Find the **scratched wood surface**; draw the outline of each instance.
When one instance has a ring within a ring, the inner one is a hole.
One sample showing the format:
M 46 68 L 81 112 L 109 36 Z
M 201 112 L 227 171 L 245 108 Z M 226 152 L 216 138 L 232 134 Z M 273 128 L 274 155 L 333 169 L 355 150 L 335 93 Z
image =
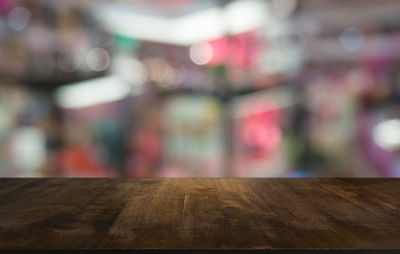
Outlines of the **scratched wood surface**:
M 0 179 L 0 249 L 36 249 L 100 249 L 104 248 L 125 249 L 262 249 L 285 248 L 400 248 L 400 179 L 216 179 L 201 178 L 197 179 Z

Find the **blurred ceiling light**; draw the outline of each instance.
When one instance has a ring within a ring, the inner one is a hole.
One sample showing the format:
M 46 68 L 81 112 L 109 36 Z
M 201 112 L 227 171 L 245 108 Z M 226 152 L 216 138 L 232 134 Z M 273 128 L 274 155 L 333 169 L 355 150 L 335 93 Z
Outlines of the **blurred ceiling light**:
M 118 34 L 139 39 L 181 45 L 191 45 L 199 41 L 203 41 L 217 38 L 222 36 L 227 33 L 240 33 L 256 29 L 266 24 L 268 20 L 267 10 L 268 10 L 266 1 L 258 0 L 240 0 L 228 4 L 225 9 L 213 7 L 193 13 L 177 17 L 158 16 L 149 14 L 137 13 L 131 9 L 123 6 L 115 7 L 115 5 L 103 5 L 95 13 L 99 20 L 104 23 L 105 27 L 112 32 Z
M 195 42 L 221 37 L 225 32 L 224 22 L 222 18 L 222 12 L 217 8 L 210 8 L 210 9 L 187 15 L 177 19 L 173 23 L 174 27 L 172 27 L 174 35 L 174 40 L 180 44 L 184 44 L 189 45 Z
M 207 64 L 212 60 L 213 54 L 213 50 L 210 44 L 206 42 L 201 42 L 203 43 L 198 43 L 191 46 L 190 49 L 190 57 L 192 61 L 198 65 L 203 65 Z
M 268 7 L 266 1 L 258 0 L 241 0 L 239 1 L 235 1 L 227 5 L 224 15 L 224 20 L 227 24 L 228 32 L 234 34 L 242 33 L 244 32 L 253 30 L 267 24 L 270 20 L 268 15 L 266 15 L 268 11 Z
M 110 76 L 101 78 L 94 79 L 60 87 L 56 92 L 56 97 L 57 103 L 60 107 L 68 109 L 75 109 L 88 107 L 111 102 L 120 100 L 124 98 L 130 94 L 131 88 L 128 84 L 122 81 L 114 76 Z
M 88 67 L 92 70 L 98 72 L 103 71 L 109 67 L 110 63 L 110 57 L 109 53 L 105 50 L 101 48 L 92 48 L 87 54 L 86 59 Z
M 393 120 L 388 120 L 381 122 L 374 128 L 373 132 L 373 136 L 374 140 L 377 144 L 383 148 L 390 150 L 400 148 L 400 119 L 391 119 Z
M 159 16 L 138 14 L 133 12 L 128 8 L 116 8 L 115 5 L 106 5 L 94 13 L 98 18 L 99 21 L 103 22 L 105 26 L 110 32 L 132 38 L 154 41 L 170 42 L 174 41 L 172 33 L 172 20 Z
M 30 11 L 25 8 L 21 7 L 16 7 L 9 13 L 8 18 L 8 23 L 11 28 L 17 31 L 22 31 L 28 25 L 31 16 Z
M 345 29 L 340 36 L 340 40 L 339 38 L 340 43 L 345 50 L 349 52 L 355 52 L 361 49 L 364 45 L 364 36 L 362 32 L 359 28 L 355 27 L 348 27 L 350 28 Z

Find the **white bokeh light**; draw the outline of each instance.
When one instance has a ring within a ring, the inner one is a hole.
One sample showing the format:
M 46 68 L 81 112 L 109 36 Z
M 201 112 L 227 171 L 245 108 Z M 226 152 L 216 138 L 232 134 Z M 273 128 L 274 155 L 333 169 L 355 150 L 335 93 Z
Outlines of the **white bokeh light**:
M 391 119 L 393 120 L 389 120 L 381 122 L 374 128 L 373 132 L 373 136 L 374 140 L 377 144 L 383 148 L 391 150 L 391 149 L 395 149 L 400 148 L 400 119 Z
M 213 56 L 213 50 L 210 44 L 206 42 L 201 42 L 203 43 L 198 43 L 191 46 L 190 49 L 190 57 L 192 61 L 198 65 L 204 65 L 208 64 L 211 60 Z
M 90 69 L 98 72 L 106 70 L 109 67 L 110 63 L 110 56 L 108 52 L 105 49 L 101 48 L 92 48 L 88 53 L 86 57 L 87 64 Z

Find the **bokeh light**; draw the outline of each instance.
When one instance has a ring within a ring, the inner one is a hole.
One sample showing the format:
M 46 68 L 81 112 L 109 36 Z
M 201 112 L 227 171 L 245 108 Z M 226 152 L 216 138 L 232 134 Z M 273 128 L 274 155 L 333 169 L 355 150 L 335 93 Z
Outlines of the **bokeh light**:
M 383 121 L 378 124 L 374 129 L 373 136 L 376 143 L 383 148 L 391 150 L 392 149 L 396 149 L 400 148 L 400 119 L 393 119 L 391 120 Z
M 8 25 L 13 29 L 16 31 L 21 31 L 26 28 L 30 20 L 31 15 L 29 10 L 25 9 L 27 8 L 20 7 L 16 7 L 9 13 L 8 18 Z
M 354 52 L 360 50 L 364 45 L 364 37 L 363 33 L 359 28 L 355 27 L 350 27 L 345 29 L 340 36 L 340 43 L 345 50 L 349 52 Z
M 90 50 L 87 54 L 86 59 L 88 67 L 92 70 L 98 72 L 106 70 L 109 67 L 110 63 L 110 56 L 108 52 L 104 49 L 102 48 L 95 48 Z
M 190 47 L 190 57 L 193 62 L 199 65 L 205 65 L 209 63 L 212 59 L 213 55 L 213 49 L 210 44 L 206 42 L 202 42 L 202 43 L 195 44 Z

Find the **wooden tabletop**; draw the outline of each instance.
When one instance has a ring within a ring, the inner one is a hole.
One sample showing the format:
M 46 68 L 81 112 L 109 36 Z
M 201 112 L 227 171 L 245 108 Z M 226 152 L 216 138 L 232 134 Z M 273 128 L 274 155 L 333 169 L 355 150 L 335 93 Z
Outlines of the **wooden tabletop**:
M 267 254 L 279 250 L 337 250 L 356 249 L 382 251 L 377 253 L 400 253 L 400 179 L 300 179 L 185 178 L 181 179 L 0 179 L 0 250 L 60 250 L 64 249 L 123 250 L 139 251 L 152 250 L 257 250 Z

